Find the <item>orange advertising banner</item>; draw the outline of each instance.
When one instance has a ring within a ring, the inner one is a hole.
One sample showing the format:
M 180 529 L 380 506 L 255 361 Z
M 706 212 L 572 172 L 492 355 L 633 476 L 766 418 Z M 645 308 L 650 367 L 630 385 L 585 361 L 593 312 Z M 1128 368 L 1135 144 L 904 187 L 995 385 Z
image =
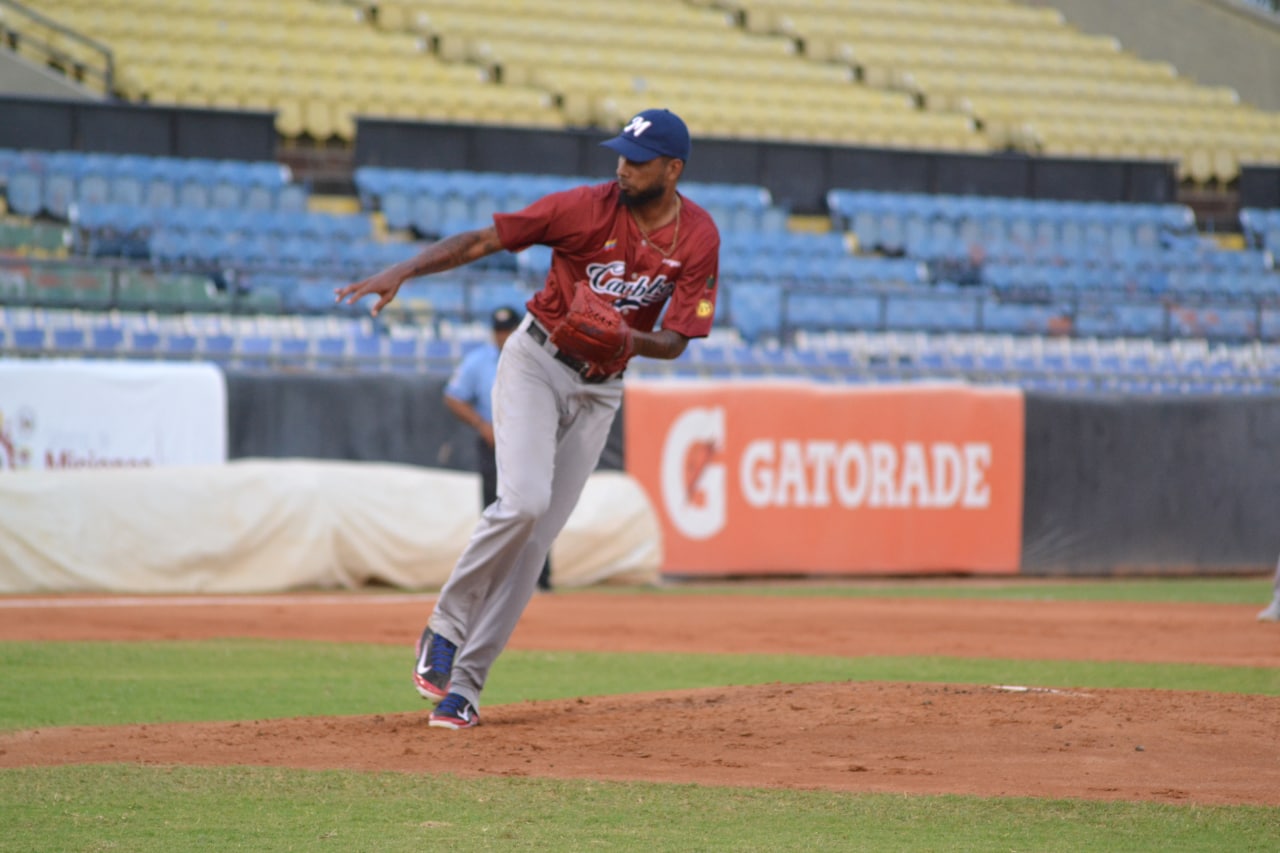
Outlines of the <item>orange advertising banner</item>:
M 627 471 L 643 485 L 662 519 L 665 574 L 920 573 L 944 571 L 1015 574 L 1019 569 L 1024 465 L 1024 400 L 1020 390 L 944 384 L 852 387 L 773 381 L 723 383 L 639 381 L 626 384 L 625 431 Z

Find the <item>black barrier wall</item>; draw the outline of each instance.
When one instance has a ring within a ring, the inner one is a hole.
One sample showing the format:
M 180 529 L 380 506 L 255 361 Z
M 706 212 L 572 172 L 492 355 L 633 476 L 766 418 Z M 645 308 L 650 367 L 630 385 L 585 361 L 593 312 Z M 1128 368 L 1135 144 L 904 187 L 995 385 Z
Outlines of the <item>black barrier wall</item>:
M 227 373 L 229 458 L 308 458 L 397 463 L 467 471 L 475 470 L 475 433 L 456 419 L 441 402 L 446 379 L 436 376 L 388 374 L 346 375 L 233 372 Z M 599 467 L 614 470 L 622 468 L 622 417 L 616 419 Z
M 804 215 L 826 213 L 825 192 L 834 188 L 1158 203 L 1175 201 L 1177 181 L 1172 162 L 1048 158 L 1008 152 L 986 154 L 912 151 L 726 139 L 696 138 L 686 177 L 692 181 L 754 184 L 767 187 L 776 202 Z M 0 95 L 0 147 L 255 160 L 274 160 L 277 140 L 273 113 L 50 99 Z M 359 118 L 354 164 L 392 167 L 557 174 L 609 179 L 614 169 L 613 155 L 598 146 L 611 133 L 597 129 L 549 130 Z M 1242 194 L 1247 186 L 1252 197 L 1267 198 L 1274 177 L 1263 170 L 1242 175 Z
M 276 137 L 273 113 L 138 105 L 113 102 L 43 99 L 4 94 L 0 99 L 0 147 L 13 149 L 64 150 L 179 157 L 270 161 L 275 159 Z
M 1176 177 L 1172 163 L 1036 157 L 1012 153 L 983 155 L 696 138 L 685 176 L 689 181 L 755 184 L 768 188 L 775 202 L 789 207 L 794 213 L 817 214 L 826 212 L 825 193 L 832 188 L 843 188 L 908 192 L 972 194 L 1054 199 L 1164 203 L 1176 200 Z M 503 129 L 359 118 L 355 160 L 357 165 L 406 168 L 561 174 L 606 179 L 612 175 L 615 160 L 599 143 L 611 134 L 600 130 Z
M 1280 546 L 1280 398 L 1215 397 L 1083 398 L 1030 394 L 1026 403 L 1026 462 L 1022 570 L 1026 575 L 1262 571 L 1274 565 Z
M 1082 397 L 1027 395 L 1022 573 L 1034 575 L 1079 575 L 1262 572 L 1273 566 L 1280 547 L 1280 398 Z M 451 415 L 441 401 L 445 379 L 432 375 L 341 375 L 232 372 L 227 375 L 230 458 L 310 458 L 389 462 L 474 471 L 475 435 Z M 622 415 L 615 421 L 600 468 L 624 469 Z

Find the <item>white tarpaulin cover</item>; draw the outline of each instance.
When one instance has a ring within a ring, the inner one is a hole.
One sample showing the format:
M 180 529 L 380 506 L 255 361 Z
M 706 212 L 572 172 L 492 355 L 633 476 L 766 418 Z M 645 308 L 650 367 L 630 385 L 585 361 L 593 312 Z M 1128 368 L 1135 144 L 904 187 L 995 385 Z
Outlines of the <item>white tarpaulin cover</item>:
M 443 585 L 479 517 L 478 475 L 401 465 L 303 460 L 245 460 L 216 466 L 11 472 L 0 474 L 0 593 L 99 591 L 142 593 L 266 592 L 302 588 L 349 588 L 375 581 L 411 590 Z M 568 587 L 604 581 L 650 582 L 656 580 L 662 560 L 659 524 L 644 491 L 626 473 L 596 472 L 552 552 L 554 583 Z

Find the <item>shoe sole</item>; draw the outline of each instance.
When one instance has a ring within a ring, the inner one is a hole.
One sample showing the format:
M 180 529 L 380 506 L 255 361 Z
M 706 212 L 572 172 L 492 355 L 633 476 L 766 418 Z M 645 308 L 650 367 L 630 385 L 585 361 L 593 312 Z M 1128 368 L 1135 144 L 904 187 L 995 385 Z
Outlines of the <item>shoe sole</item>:
M 447 694 L 448 690 L 442 690 L 434 685 L 420 678 L 415 671 L 414 676 L 414 687 L 421 697 L 432 702 L 437 703 L 443 699 Z
M 452 730 L 459 730 L 466 729 L 478 726 L 480 721 L 478 717 L 473 721 L 469 723 L 461 723 L 449 718 L 440 718 L 430 717 L 428 723 L 429 727 L 433 727 L 444 728 Z

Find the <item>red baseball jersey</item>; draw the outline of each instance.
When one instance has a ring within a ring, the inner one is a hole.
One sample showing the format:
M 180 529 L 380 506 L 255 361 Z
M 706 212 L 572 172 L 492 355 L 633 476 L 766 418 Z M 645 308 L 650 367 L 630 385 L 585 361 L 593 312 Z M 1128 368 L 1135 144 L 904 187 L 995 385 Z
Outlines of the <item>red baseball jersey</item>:
M 611 298 L 630 326 L 641 331 L 652 331 L 662 316 L 662 327 L 692 338 L 706 337 L 712 326 L 718 289 L 718 259 L 720 236 L 711 215 L 682 195 L 678 235 L 675 220 L 651 233 L 647 241 L 627 208 L 620 204 L 618 184 L 611 182 L 549 194 L 519 212 L 494 214 L 495 228 L 504 247 L 515 253 L 537 243 L 553 248 L 551 267 L 543 289 L 527 302 L 527 308 L 547 329 L 553 329 L 567 313 L 577 282 L 588 282 L 594 290 Z M 675 238 L 675 247 L 664 255 Z

